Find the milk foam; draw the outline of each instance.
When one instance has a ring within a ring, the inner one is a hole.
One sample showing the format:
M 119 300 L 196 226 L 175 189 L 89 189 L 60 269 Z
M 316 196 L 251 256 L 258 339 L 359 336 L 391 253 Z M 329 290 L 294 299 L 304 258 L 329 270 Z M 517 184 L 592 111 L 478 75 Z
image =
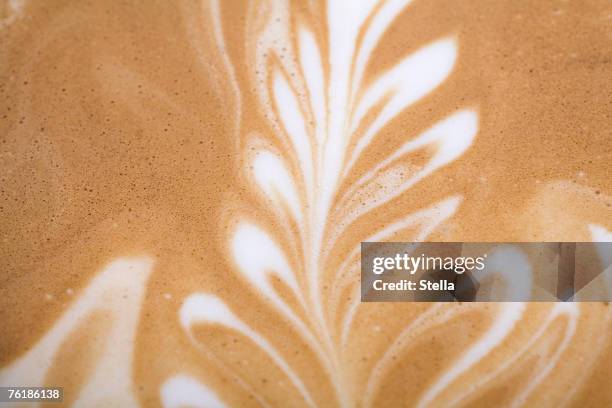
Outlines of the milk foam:
M 0 385 L 5 386 L 26 386 L 39 387 L 45 385 L 45 377 L 54 364 L 63 364 L 55 360 L 59 350 L 68 338 L 79 335 L 79 328 L 93 312 L 102 311 L 109 314 L 112 324 L 105 340 L 101 345 L 101 354 L 95 364 L 93 375 L 87 379 L 78 396 L 71 396 L 74 406 L 89 406 L 93 404 L 118 404 L 135 407 L 137 403 L 132 391 L 132 366 L 134 358 L 134 344 L 140 312 L 146 284 L 152 270 L 152 261 L 147 258 L 127 258 L 114 261 L 101 271 L 49 331 L 28 353 L 0 371 Z
M 37 4 L 10 2 L 0 33 L 7 32 L 8 65 L 1 90 L 9 102 L 0 165 L 4 170 L 0 211 L 19 215 L 2 222 L 2 237 L 9 250 L 2 252 L 13 295 L 3 305 L 22 305 L 39 284 L 52 322 L 38 333 L 10 320 L 29 349 L 19 357 L 12 339 L 1 342 L 6 363 L 0 371 L 2 385 L 55 385 L 49 381 L 66 381 L 67 403 L 136 406 L 154 401 L 166 407 L 193 406 L 296 405 L 300 406 L 487 405 L 561 405 L 583 400 L 608 372 L 611 308 L 600 304 L 363 304 L 359 296 L 359 245 L 360 241 L 491 240 L 533 239 L 610 241 L 609 196 L 599 187 L 602 181 L 576 146 L 588 128 L 590 144 L 604 146 L 588 116 L 597 116 L 595 98 L 585 114 L 576 104 L 584 85 L 601 79 L 601 55 L 580 57 L 591 64 L 586 80 L 570 67 L 586 65 L 577 60 L 544 60 L 553 28 L 569 26 L 561 21 L 532 23 L 529 41 L 495 36 L 510 30 L 519 39 L 521 24 L 509 6 L 495 13 L 479 2 L 444 11 L 439 4 L 408 0 L 307 2 L 267 1 L 236 4 L 214 1 L 143 6 L 129 2 L 103 7 L 95 3 L 51 11 Z M 515 282 L 531 282 L 532 266 L 527 255 L 509 266 L 505 259 L 510 246 L 488 259 L 495 269 L 500 291 L 530 292 Z M 553 78 L 561 104 L 550 88 L 540 90 L 539 61 L 571 74 Z M 548 120 L 546 114 L 567 102 L 579 118 Z M 611 270 L 582 290 L 612 290 Z M 60 359 L 76 355 L 87 364 L 70 369 Z M 599 37 L 575 35 L 558 42 L 564 45 Z M 581 180 L 569 180 L 557 153 Z M 583 29 L 597 19 L 581 18 Z M 539 156 L 524 168 L 528 154 Z M 120 254 L 148 254 L 139 259 Z

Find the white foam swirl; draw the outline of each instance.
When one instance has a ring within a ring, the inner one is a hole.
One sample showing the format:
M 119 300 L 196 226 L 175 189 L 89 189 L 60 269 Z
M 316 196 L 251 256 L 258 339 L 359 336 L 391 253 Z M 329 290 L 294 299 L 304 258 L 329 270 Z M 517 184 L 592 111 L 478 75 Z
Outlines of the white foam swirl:
M 184 302 L 180 312 L 181 325 L 190 333 L 192 325 L 199 323 L 213 323 L 220 324 L 243 334 L 251 340 L 267 354 L 283 371 L 303 396 L 308 405 L 315 406 L 312 398 L 297 374 L 291 369 L 287 363 L 267 340 L 237 317 L 222 300 L 215 296 L 203 294 L 194 294 L 187 298 Z
M 352 222 L 389 202 L 443 166 L 459 158 L 472 144 L 478 128 L 478 114 L 470 108 L 455 112 L 418 136 L 406 135 L 406 142 L 364 174 L 351 186 L 338 203 L 334 203 L 340 187 L 351 174 L 362 152 L 368 149 L 378 133 L 409 106 L 441 85 L 453 69 L 457 50 L 456 40 L 449 38 L 438 40 L 403 58 L 392 67 L 380 73 L 366 85 L 363 77 L 371 56 L 382 36 L 409 2 L 404 0 L 385 2 L 372 1 L 346 2 L 333 0 L 327 3 L 327 37 L 322 40 L 306 22 L 294 22 L 289 16 L 289 6 L 283 2 L 271 2 L 261 9 L 250 8 L 258 31 L 253 33 L 254 70 L 260 102 L 274 130 L 274 135 L 257 135 L 261 138 L 280 141 L 284 149 L 280 152 L 271 151 L 267 143 L 245 143 L 250 149 L 244 151 L 255 187 L 272 206 L 279 220 L 289 215 L 297 225 L 297 235 L 287 228 L 285 239 L 297 243 L 300 256 L 290 253 L 276 241 L 280 238 L 268 228 L 251 221 L 241 221 L 230 237 L 232 260 L 244 280 L 294 326 L 297 332 L 312 348 L 319 357 L 334 387 L 340 406 L 351 406 L 354 398 L 343 383 L 341 358 L 336 341 L 346 342 L 358 303 L 346 308 L 338 307 L 339 293 L 354 281 L 346 278 L 354 275 L 354 252 L 344 260 L 340 270 L 332 274 L 333 292 L 329 299 L 322 298 L 322 281 L 327 279 L 328 255 Z M 412 227 L 415 231 L 414 239 L 423 240 L 439 225 L 454 214 L 462 198 L 455 195 L 426 209 L 393 222 L 371 237 L 381 240 Z M 199 323 L 219 323 L 245 334 L 271 354 L 272 346 L 262 335 L 253 333 L 237 316 L 227 320 L 227 308 L 210 308 L 225 318 L 209 315 Z M 269 279 L 274 274 L 290 291 L 303 310 L 299 310 L 271 285 Z M 432 154 L 424 167 L 410 171 L 410 155 L 426 148 Z M 338 332 L 330 320 L 330 315 L 344 309 L 342 328 Z M 298 384 L 299 373 L 283 368 L 294 384 Z M 190 300 L 185 302 L 183 310 L 192 310 Z M 275 360 L 280 366 L 283 358 L 278 354 Z M 295 32 L 296 44 L 289 40 Z M 354 207 L 353 202 L 364 203 Z
M 102 342 L 103 350 L 96 362 L 95 370 L 80 391 L 72 406 L 98 406 L 119 405 L 127 407 L 138 406 L 132 387 L 132 372 L 134 357 L 133 351 L 142 300 L 144 295 L 146 283 L 151 272 L 152 262 L 149 258 L 124 258 L 112 262 L 89 283 L 71 306 L 45 335 L 27 354 L 0 371 L 0 386 L 45 386 L 45 376 L 56 362 L 55 357 L 62 346 L 89 317 L 91 313 L 98 311 L 109 312 L 113 323 L 106 335 L 106 341 Z
M 162 405 L 166 408 L 178 408 L 186 406 L 198 408 L 225 408 L 226 406 L 213 390 L 210 389 L 195 379 L 185 375 L 177 375 L 165 381 L 160 390 Z

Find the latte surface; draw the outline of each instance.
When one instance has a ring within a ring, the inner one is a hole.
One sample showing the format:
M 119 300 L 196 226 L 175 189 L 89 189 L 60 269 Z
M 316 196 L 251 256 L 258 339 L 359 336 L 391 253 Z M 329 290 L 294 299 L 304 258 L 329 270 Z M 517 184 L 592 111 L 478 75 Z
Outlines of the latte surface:
M 449 406 L 612 406 L 612 306 L 606 303 L 361 303 L 359 295 L 359 244 L 363 241 L 612 241 L 612 5 L 608 0 L 562 1 L 409 0 L 369 1 L 56 1 L 0 0 L 0 257 L 0 386 L 64 386 L 64 406 L 314 406 L 326 407 Z

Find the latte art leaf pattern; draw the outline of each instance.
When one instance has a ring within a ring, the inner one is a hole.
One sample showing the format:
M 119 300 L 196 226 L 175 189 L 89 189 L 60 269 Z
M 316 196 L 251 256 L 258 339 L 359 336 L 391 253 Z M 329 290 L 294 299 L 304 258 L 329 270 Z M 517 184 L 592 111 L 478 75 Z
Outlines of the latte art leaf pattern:
M 572 2 L 508 0 L 354 0 L 46 1 L 8 0 L 0 1 L 0 173 L 0 323 L 0 386 L 63 387 L 65 406 L 260 407 L 319 407 L 612 406 L 612 305 L 605 303 L 437 303 L 360 301 L 360 241 L 534 242 L 533 253 L 507 244 L 489 254 L 486 270 L 473 278 L 494 280 L 493 289 L 519 295 L 544 288 L 536 272 L 540 255 L 558 267 L 560 241 L 595 241 L 583 255 L 610 265 L 606 242 L 612 241 L 609 126 L 611 3 L 607 0 Z M 572 284 L 580 296 L 612 297 L 612 268 L 588 282 L 590 269 Z
M 470 108 L 456 111 L 418 135 L 406 134 L 406 141 L 361 173 L 340 197 L 339 189 L 356 170 L 355 165 L 384 127 L 399 114 L 441 85 L 452 71 L 457 52 L 456 40 L 445 37 L 423 46 L 368 82 L 363 78 L 371 58 L 383 34 L 410 1 L 372 2 L 354 2 L 330 1 L 328 5 L 328 34 L 324 48 L 308 26 L 295 24 L 284 15 L 286 4 L 271 1 L 268 19 L 255 41 L 256 76 L 261 105 L 274 130 L 270 135 L 247 132 L 243 167 L 261 199 L 269 203 L 283 229 L 283 239 L 298 245 L 287 252 L 259 222 L 241 219 L 230 235 L 231 256 L 238 272 L 254 291 L 258 292 L 262 302 L 269 302 L 291 325 L 315 354 L 333 387 L 339 406 L 351 406 L 357 403 L 344 381 L 343 353 L 359 303 L 357 271 L 358 240 L 351 254 L 334 270 L 329 258 L 337 241 L 356 220 L 401 195 L 441 167 L 459 158 L 472 144 L 478 130 L 478 114 Z M 208 294 L 194 294 L 182 303 L 181 322 L 187 334 L 195 324 L 218 324 L 244 335 L 264 351 L 297 389 L 307 405 L 316 406 L 315 398 L 294 369 L 265 338 L 242 321 L 220 297 Z M 367 239 L 385 240 L 406 229 L 415 229 L 410 239 L 424 241 L 432 230 L 451 217 L 461 202 L 461 196 L 454 195 L 432 204 L 426 209 L 391 222 Z M 427 151 L 428 158 L 417 165 L 411 163 L 411 154 Z M 278 48 L 277 41 L 291 43 L 282 33 L 295 35 L 298 43 Z M 274 278 L 287 289 L 292 302 L 275 289 Z M 371 399 L 377 375 L 370 378 L 365 400 Z M 350 304 L 344 305 L 339 292 L 352 292 Z M 326 281 L 331 282 L 332 291 L 322 292 Z M 381 360 L 375 371 L 384 369 L 388 362 Z M 281 149 L 273 149 L 273 139 L 280 141 Z M 340 317 L 341 326 L 336 328 L 335 317 Z

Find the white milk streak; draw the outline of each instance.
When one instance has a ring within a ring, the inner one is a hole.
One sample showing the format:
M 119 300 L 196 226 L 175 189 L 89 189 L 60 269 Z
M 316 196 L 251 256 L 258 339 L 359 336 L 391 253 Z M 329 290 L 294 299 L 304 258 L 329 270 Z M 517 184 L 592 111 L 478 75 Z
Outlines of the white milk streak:
M 354 98 L 358 90 L 362 85 L 363 74 L 370 58 L 370 56 L 381 37 L 393 21 L 405 7 L 409 4 L 411 0 L 390 0 L 384 2 L 379 9 L 375 12 L 367 29 L 358 50 L 355 60 L 355 71 L 353 74 L 351 92 L 351 98 Z
M 274 129 L 276 134 L 288 148 L 293 148 L 291 136 L 281 129 L 276 119 L 280 119 L 274 105 L 279 101 L 274 99 L 274 95 L 270 96 L 269 83 L 269 75 L 272 75 L 273 83 L 280 76 L 286 81 L 290 81 L 290 93 L 294 88 L 298 94 L 304 94 L 303 84 L 299 81 L 298 70 L 293 58 L 280 58 L 275 61 L 281 65 L 283 73 L 279 72 L 276 65 L 270 74 L 268 67 L 268 59 L 270 55 L 283 56 L 293 55 L 293 48 L 288 24 L 289 18 L 288 1 L 279 0 L 267 3 L 263 8 L 261 3 L 253 2 L 249 8 L 249 13 L 256 16 L 255 27 L 246 27 L 256 30 L 251 37 L 247 39 L 246 48 L 254 48 L 255 70 L 255 83 L 262 106 L 265 110 L 266 115 Z M 285 73 L 290 74 L 289 78 L 284 77 Z M 310 177 L 302 174 L 301 177 Z M 297 96 L 291 96 L 297 100 Z M 300 106 L 296 100 L 296 106 Z M 264 27 L 262 32 L 260 26 Z
M 428 208 L 415 212 L 393 223 L 388 225 L 374 234 L 364 239 L 364 242 L 382 242 L 387 241 L 396 234 L 409 228 L 420 227 L 416 235 L 409 240 L 412 242 L 419 242 L 423 241 L 440 225 L 452 216 L 458 207 L 461 201 L 461 196 L 452 196 L 441 201 Z M 360 245 L 358 243 L 348 255 L 344 257 L 332 282 L 332 287 L 335 288 L 342 279 L 347 275 L 345 271 L 349 268 L 349 263 L 358 257 L 360 249 Z M 327 248 L 331 246 L 336 242 L 333 241 L 326 244 Z M 327 258 L 322 261 L 326 262 Z
M 456 361 L 452 365 L 423 395 L 417 405 L 417 407 L 425 407 L 431 404 L 440 393 L 457 378 L 503 342 L 503 341 L 513 330 L 516 323 L 523 315 L 525 308 L 525 303 L 504 303 L 500 305 L 502 310 L 489 330 L 471 347 Z
M 290 173 L 283 162 L 283 160 L 271 152 L 266 150 L 260 150 L 254 159 L 253 164 L 253 173 L 256 181 L 261 189 L 268 197 L 273 202 L 277 205 L 282 207 L 281 202 L 285 204 L 292 216 L 299 226 L 303 224 L 302 206 L 299 194 Z
M 242 117 L 242 99 L 234 68 L 228 56 L 223 34 L 222 23 L 219 1 L 217 0 L 209 0 L 212 14 L 213 29 L 216 43 L 225 68 L 227 72 L 234 96 L 236 100 L 233 106 L 235 107 L 236 111 L 235 129 L 236 135 L 239 130 Z
M 181 408 L 186 406 L 198 408 L 224 408 L 226 406 L 213 390 L 210 389 L 196 380 L 186 375 L 177 375 L 165 381 L 160 390 L 160 396 L 162 404 L 165 408 Z
M 314 160 L 310 138 L 307 131 L 305 120 L 300 108 L 297 98 L 283 74 L 276 72 L 273 82 L 273 91 L 276 107 L 285 130 L 297 157 L 302 176 L 306 185 L 307 199 L 311 199 L 313 192 L 313 164 Z
M 324 82 L 324 73 L 319 48 L 313 35 L 309 30 L 299 29 L 300 47 L 300 62 L 309 95 L 310 107 L 315 119 L 315 137 L 317 141 L 317 146 L 320 146 L 325 140 L 324 126 L 326 122 L 326 117 L 327 105 L 325 97 Z M 317 161 L 320 161 L 321 157 L 317 157 Z
M 427 311 L 419 316 L 406 327 L 397 337 L 374 366 L 370 374 L 366 383 L 364 395 L 364 407 L 372 406 L 372 399 L 376 390 L 383 379 L 385 373 L 391 365 L 394 357 L 398 354 L 405 348 L 408 341 L 415 338 L 430 328 L 442 325 L 453 317 L 468 310 L 469 309 L 449 309 L 440 314 L 443 303 L 434 303 Z
M 185 16 L 188 21 L 196 20 L 197 24 L 202 24 L 207 27 L 212 27 L 212 32 L 214 39 L 214 44 L 219 57 L 222 63 L 222 70 L 217 70 L 216 65 L 212 63 L 213 59 L 200 45 L 202 34 L 190 24 L 188 24 L 188 40 L 193 45 L 200 63 L 209 71 L 206 73 L 214 78 L 211 82 L 219 88 L 221 84 L 229 83 L 234 99 L 232 106 L 235 112 L 234 129 L 233 133 L 238 141 L 238 134 L 242 117 L 242 99 L 235 71 L 228 54 L 223 33 L 223 28 L 220 4 L 218 0 L 202 0 L 203 12 L 201 16 L 201 20 L 190 15 Z M 205 20 L 208 14 L 209 20 Z
M 462 196 L 456 195 L 447 198 L 424 210 L 416 212 L 401 220 L 394 222 L 366 239 L 371 242 L 382 241 L 408 227 L 418 224 L 423 226 L 413 241 L 418 242 L 424 241 L 435 229 L 454 214 L 462 201 Z
M 421 167 L 411 164 L 406 161 L 399 161 L 372 175 L 372 178 L 363 184 L 358 186 L 354 184 L 343 194 L 341 199 L 335 207 L 333 212 L 332 219 L 341 219 L 345 226 L 350 225 L 350 221 L 346 217 L 350 214 L 355 215 L 363 213 L 360 209 L 368 203 L 384 202 L 389 197 L 402 195 L 403 191 L 398 190 L 403 186 L 404 182 L 412 176 L 416 175 L 421 171 Z
M 302 305 L 304 301 L 295 276 L 282 251 L 268 234 L 253 224 L 244 222 L 237 227 L 234 233 L 232 243 L 232 252 L 235 260 L 240 270 L 250 283 L 268 298 L 276 302 L 279 298 L 270 283 L 267 275 L 272 272 L 281 279 L 294 293 Z
M 473 382 L 452 400 L 448 405 L 455 405 L 481 386 L 507 369 L 519 358 L 533 349 L 535 342 L 543 336 L 555 318 L 563 314 L 568 316 L 568 328 L 564 334 L 563 340 L 560 346 L 556 348 L 554 353 L 544 370 L 538 372 L 534 380 L 530 381 L 529 386 L 515 401 L 514 405 L 519 406 L 523 404 L 527 397 L 552 369 L 563 351 L 568 346 L 570 339 L 575 332 L 579 314 L 579 305 L 575 303 L 556 303 L 546 319 L 531 337 L 528 342 L 502 363 L 498 364 L 495 370 L 484 376 L 479 377 L 477 381 Z M 511 264 L 519 266 L 518 271 L 524 270 L 527 265 L 529 275 L 517 280 L 531 283 L 531 267 L 527 264 L 527 258 L 512 256 L 512 264 L 509 260 L 496 257 L 506 251 L 517 250 L 511 247 L 505 247 L 500 254 L 492 254 L 496 259 L 487 259 L 487 268 L 490 268 L 504 276 L 509 272 L 502 266 Z M 593 241 L 610 242 L 612 237 L 605 235 L 606 229 L 599 226 L 589 225 Z M 525 292 L 530 293 L 531 285 L 527 288 L 504 288 L 514 300 L 520 296 L 524 296 Z M 472 276 L 482 282 L 485 277 L 477 272 Z M 610 256 L 606 252 L 605 256 Z
M 152 269 L 152 261 L 148 258 L 122 258 L 113 262 L 94 278 L 57 322 L 27 354 L 0 371 L 0 386 L 45 386 L 45 378 L 55 361 L 56 354 L 73 333 L 93 312 L 100 311 L 108 312 L 112 318 L 112 325 L 104 345 L 101 355 L 96 364 L 95 371 L 81 390 L 73 406 L 138 406 L 138 402 L 132 391 L 132 369 L 134 356 L 133 349 L 142 301 L 146 284 Z
M 432 145 L 437 147 L 436 151 L 431 159 L 416 178 L 420 180 L 440 167 L 453 161 L 463 154 L 472 143 L 478 129 L 478 115 L 472 110 L 462 110 L 454 113 L 448 117 L 440 121 L 430 128 L 413 139 L 406 142 L 389 156 L 376 165 L 352 186 L 352 191 L 366 183 L 378 172 L 408 154 Z
M 326 353 L 319 341 L 309 328 L 280 297 L 269 283 L 268 274 L 273 273 L 281 279 L 294 293 L 307 313 L 308 309 L 301 291 L 299 289 L 294 273 L 288 264 L 282 251 L 275 243 L 270 236 L 252 224 L 244 223 L 236 229 L 232 243 L 233 257 L 244 277 L 256 288 L 292 323 L 299 333 L 311 346 L 330 376 L 334 376 L 337 370 L 331 357 L 331 348 Z
M 564 334 L 564 339 L 561 344 L 562 347 L 556 349 L 552 359 L 547 363 L 547 374 L 555 364 L 564 348 L 566 348 L 569 342 L 567 335 L 571 330 L 570 336 L 573 336 L 579 312 L 578 305 L 574 303 L 559 303 L 552 308 L 546 319 L 524 345 L 516 350 L 513 354 L 497 365 L 495 369 L 486 375 L 480 376 L 472 381 L 469 386 L 463 388 L 463 392 L 456 394 L 454 398 L 448 402 L 449 407 L 455 405 L 467 397 L 477 389 L 509 368 L 520 358 L 534 349 L 535 343 L 545 335 L 551 324 L 554 320 L 565 312 L 570 320 L 568 324 L 569 327 Z M 541 372 L 540 365 L 534 372 L 537 381 L 535 385 L 533 380 L 528 382 L 534 386 L 544 378 L 544 376 L 539 377 Z M 523 395 L 517 399 L 523 401 L 527 394 Z
M 355 288 L 351 297 L 351 300 L 348 307 L 341 324 L 340 339 L 340 345 L 343 350 L 345 348 L 349 338 L 350 331 L 360 305 L 361 305 L 361 288 L 359 282 L 353 282 Z
M 310 279 L 311 298 L 315 313 L 322 326 L 327 326 L 321 304 L 319 285 L 320 266 L 317 260 L 321 253 L 324 234 L 332 199 L 338 186 L 345 155 L 346 146 L 349 139 L 347 123 L 347 118 L 349 103 L 349 79 L 357 35 L 362 24 L 375 5 L 376 1 L 364 2 L 347 2 L 331 0 L 327 3 L 329 54 L 329 81 L 327 89 L 327 96 L 329 103 L 327 134 L 321 155 L 323 161 L 317 165 L 317 186 L 319 190 L 315 201 L 311 204 L 312 212 L 310 218 L 312 229 L 311 243 L 309 247 L 309 260 L 308 271 Z
M 349 137 L 347 123 L 348 113 L 349 75 L 357 34 L 362 23 L 376 3 L 372 2 L 362 9 L 356 2 L 349 4 L 333 1 L 328 4 L 329 54 L 330 67 L 329 84 L 327 95 L 329 103 L 327 134 L 323 148 L 315 157 L 323 159 L 316 166 L 317 192 L 309 202 L 308 209 L 309 229 L 311 235 L 306 246 L 307 271 L 309 278 L 309 288 L 313 314 L 319 322 L 324 342 L 329 350 L 337 372 L 339 368 L 339 362 L 333 350 L 333 344 L 329 330 L 329 325 L 325 318 L 320 297 L 319 279 L 321 263 L 317 261 L 322 251 L 322 244 L 331 203 L 341 176 L 342 163 L 344 162 L 346 147 Z M 344 386 L 338 389 L 341 405 L 348 405 L 350 396 L 344 394 Z M 342 10 L 341 19 L 332 10 Z
M 447 39 L 436 42 L 402 59 L 396 66 L 381 74 L 367 90 L 361 90 L 363 74 L 378 41 L 407 4 L 408 0 L 394 0 L 383 3 L 373 0 L 347 2 L 332 0 L 327 3 L 327 64 L 323 64 L 323 57 L 312 29 L 301 26 L 292 28 L 288 4 L 284 2 L 269 2 L 261 9 L 250 7 L 257 35 L 252 35 L 255 50 L 257 87 L 263 105 L 274 129 L 290 149 L 284 161 L 261 149 L 253 165 L 255 181 L 264 194 L 274 202 L 279 216 L 285 211 L 277 207 L 287 207 L 299 225 L 305 264 L 298 271 L 305 274 L 306 288 L 302 291 L 284 253 L 269 235 L 252 225 L 240 227 L 232 238 L 232 257 L 246 279 L 279 309 L 322 356 L 337 392 L 341 406 L 351 405 L 354 397 L 347 394 L 342 382 L 340 360 L 331 336 L 330 324 L 324 311 L 320 287 L 320 275 L 337 234 L 325 241 L 334 197 L 348 170 L 380 129 L 410 104 L 437 87 L 451 71 L 456 57 L 455 40 Z M 458 113 L 438 125 L 446 133 L 426 136 L 423 140 L 405 144 L 389 161 L 428 144 L 437 145 L 437 150 L 427 167 L 407 182 L 397 178 L 398 172 L 390 174 L 401 191 L 376 192 L 377 200 L 366 211 L 387 202 L 438 168 L 460 156 L 471 143 L 476 132 L 477 118 L 473 111 Z M 390 233 L 420 222 L 423 226 L 417 237 L 422 240 L 439 224 L 454 212 L 460 200 L 452 198 L 443 202 L 439 214 L 420 213 L 397 222 L 385 229 Z M 315 342 L 315 336 L 279 296 L 268 282 L 268 273 L 275 273 L 285 282 L 305 308 L 320 343 Z M 360 140 L 348 166 L 346 160 L 352 135 L 368 112 L 384 99 L 386 103 L 377 117 Z M 292 33 L 297 37 L 299 69 L 295 66 Z M 348 333 L 351 320 L 350 315 L 344 324 L 343 333 Z M 268 68 L 271 55 L 281 65 Z M 300 168 L 297 176 L 287 169 Z M 373 178 L 377 167 L 366 176 Z M 363 40 L 357 49 L 360 32 Z M 433 217 L 430 221 L 420 217 Z
M 435 42 L 410 55 L 393 68 L 381 75 L 366 91 L 361 99 L 351 120 L 351 134 L 357 130 L 364 116 L 369 112 L 371 108 L 380 103 L 387 97 L 387 101 L 381 111 L 357 143 L 345 168 L 344 175 L 349 172 L 362 152 L 371 142 L 379 131 L 392 119 L 409 105 L 421 98 L 441 84 L 452 70 L 456 56 L 456 46 L 454 40 L 446 39 Z
M 191 334 L 193 341 L 196 341 L 191 333 L 191 329 L 193 325 L 201 323 L 212 324 L 219 324 L 239 332 L 247 337 L 252 341 L 270 357 L 274 362 L 287 376 L 309 405 L 314 407 L 315 405 L 310 394 L 296 373 L 290 367 L 282 357 L 266 339 L 247 325 L 235 315 L 223 301 L 216 296 L 204 294 L 191 294 L 184 302 L 180 311 L 180 320 L 185 331 Z
M 533 391 L 551 371 L 555 366 L 563 352 L 567 347 L 576 330 L 577 322 L 580 313 L 578 303 L 556 303 L 550 313 L 547 320 L 543 326 L 547 327 L 559 316 L 565 314 L 568 318 L 568 324 L 561 344 L 557 347 L 553 356 L 545 367 L 537 371 L 536 375 L 528 383 L 524 390 L 513 402 L 512 407 L 517 407 L 524 406 L 528 397 Z
M 387 241 L 394 235 L 401 231 L 411 227 L 417 226 L 421 227 L 416 236 L 411 239 L 412 242 L 422 242 L 440 225 L 454 214 L 461 201 L 460 196 L 455 196 L 446 199 L 429 208 L 417 212 L 384 228 L 363 241 L 368 242 L 382 242 Z M 339 273 L 334 278 L 332 285 L 332 295 L 331 293 L 332 310 L 334 314 L 337 307 L 338 296 L 347 285 L 353 283 L 345 280 L 349 275 L 348 271 L 358 271 L 358 265 L 354 265 L 352 269 L 349 268 L 349 262 L 357 257 L 360 250 L 360 246 L 356 246 L 353 250 L 350 255 L 346 257 L 339 268 Z M 344 349 L 348 340 L 348 336 L 356 313 L 361 304 L 361 295 L 359 285 L 356 291 L 357 295 L 353 297 L 347 313 L 342 321 L 340 343 Z
M 346 75 L 350 67 L 356 42 L 357 33 L 369 12 L 367 5 L 362 10 L 353 2 L 347 10 L 337 2 L 330 2 L 328 6 L 328 25 L 330 36 L 330 85 L 328 93 L 330 104 L 328 131 L 329 135 L 324 146 L 323 159 L 318 178 L 321 191 L 317 196 L 320 200 L 314 203 L 313 237 L 310 268 L 312 300 L 320 320 L 325 321 L 318 294 L 319 266 L 315 261 L 323 249 L 322 243 L 332 199 L 341 178 L 346 154 L 346 149 L 351 132 L 350 119 L 351 113 L 346 109 L 353 104 L 349 100 L 349 81 Z M 371 137 L 409 103 L 435 87 L 450 72 L 455 58 L 455 49 L 454 42 L 440 42 L 415 55 L 413 58 L 409 57 L 383 75 L 375 85 L 384 88 L 385 93 L 393 87 L 400 88 L 371 127 L 370 133 Z M 408 77 L 412 74 L 421 74 L 426 72 L 431 80 L 411 81 L 402 81 L 403 74 Z M 366 107 L 385 94 L 366 95 Z M 401 7 L 388 9 L 383 7 L 380 12 L 401 11 Z M 381 20 L 374 18 L 374 22 L 383 21 L 391 22 L 393 18 L 385 18 Z M 392 198 L 387 198 L 380 201 L 387 202 Z M 469 135 L 470 142 L 474 135 Z M 349 23 L 353 17 L 354 24 Z M 435 66 L 427 66 L 428 62 Z M 373 32 L 380 31 L 378 27 Z M 374 33 L 371 38 L 377 38 Z M 405 184 L 407 189 L 411 184 Z M 349 35 L 352 29 L 353 36 Z M 368 6 L 373 7 L 373 2 Z M 361 149 L 365 148 L 366 142 Z
M 374 178 L 377 173 L 405 155 L 423 148 L 429 145 L 437 145 L 437 149 L 430 161 L 418 172 L 394 188 L 385 196 L 377 197 L 377 199 L 359 206 L 356 211 L 348 212 L 340 225 L 348 226 L 359 217 L 388 202 L 399 195 L 443 166 L 455 160 L 463 154 L 472 143 L 478 128 L 478 120 L 476 112 L 468 110 L 457 112 L 437 124 L 414 139 L 406 143 L 357 181 L 343 197 L 341 203 L 346 201 L 356 194 L 360 187 L 365 185 Z M 340 236 L 341 230 L 335 232 L 336 236 Z

